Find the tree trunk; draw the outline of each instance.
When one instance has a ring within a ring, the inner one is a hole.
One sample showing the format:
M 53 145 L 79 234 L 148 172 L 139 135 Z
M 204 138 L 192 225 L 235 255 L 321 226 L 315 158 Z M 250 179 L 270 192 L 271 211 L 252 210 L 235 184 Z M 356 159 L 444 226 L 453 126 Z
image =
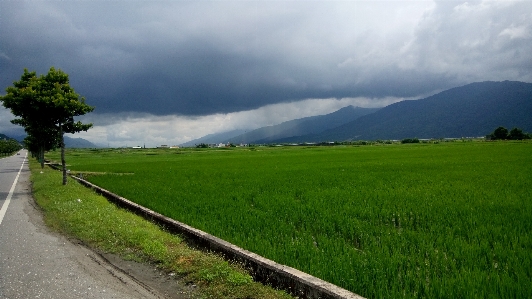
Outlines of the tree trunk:
M 45 168 L 44 167 L 44 145 L 41 145 L 39 148 L 39 152 L 38 157 L 39 155 L 39 161 L 41 165 L 41 169 Z
M 63 174 L 63 182 L 62 180 L 63 185 L 66 185 L 67 183 L 67 174 L 65 158 L 65 146 L 63 133 L 62 129 L 62 125 L 61 123 L 59 124 L 60 130 L 60 135 L 61 141 L 60 139 L 61 153 L 62 172 Z

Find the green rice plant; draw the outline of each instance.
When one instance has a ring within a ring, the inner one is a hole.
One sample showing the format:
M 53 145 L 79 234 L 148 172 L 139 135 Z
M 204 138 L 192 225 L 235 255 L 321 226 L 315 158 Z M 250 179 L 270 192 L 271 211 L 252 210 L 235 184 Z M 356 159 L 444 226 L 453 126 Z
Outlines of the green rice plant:
M 280 263 L 297 268 L 366 297 L 425 298 L 527 298 L 532 297 L 532 200 L 531 184 L 532 170 L 532 142 L 457 142 L 435 144 L 431 143 L 297 148 L 288 147 L 222 150 L 150 150 L 153 155 L 131 150 L 74 151 L 75 156 L 69 159 L 73 170 L 108 174 L 89 176 L 90 181 L 160 213 L 183 222 Z M 110 173 L 134 173 L 130 175 L 117 176 Z

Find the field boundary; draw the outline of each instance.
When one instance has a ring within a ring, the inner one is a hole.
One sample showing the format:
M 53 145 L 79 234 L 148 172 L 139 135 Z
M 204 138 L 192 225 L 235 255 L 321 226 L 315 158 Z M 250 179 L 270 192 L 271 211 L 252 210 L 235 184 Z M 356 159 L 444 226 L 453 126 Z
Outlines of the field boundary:
M 299 298 L 306 299 L 361 299 L 365 298 L 356 294 L 313 276 L 288 266 L 280 264 L 232 244 L 214 236 L 185 224 L 160 214 L 146 208 L 87 181 L 81 178 L 71 175 L 76 181 L 100 194 L 115 204 L 161 225 L 170 232 L 182 234 L 195 247 L 212 251 L 221 254 L 227 259 L 241 264 L 250 271 L 250 273 L 255 280 L 267 285 L 283 290 Z

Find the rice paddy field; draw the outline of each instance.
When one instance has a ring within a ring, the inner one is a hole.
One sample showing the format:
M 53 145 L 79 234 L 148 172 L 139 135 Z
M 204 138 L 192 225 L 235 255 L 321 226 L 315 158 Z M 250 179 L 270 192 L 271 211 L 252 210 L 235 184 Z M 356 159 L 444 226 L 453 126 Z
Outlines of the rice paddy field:
M 324 147 L 263 147 L 220 150 L 208 149 L 143 150 L 123 149 L 73 150 L 67 151 L 67 162 L 72 171 L 99 173 L 86 176 L 90 181 L 155 211 L 202 230 L 275 261 L 306 272 L 368 298 L 532 298 L 532 142 L 451 142 L 435 144 L 404 144 Z M 50 153 L 48 157 L 57 161 L 60 153 Z

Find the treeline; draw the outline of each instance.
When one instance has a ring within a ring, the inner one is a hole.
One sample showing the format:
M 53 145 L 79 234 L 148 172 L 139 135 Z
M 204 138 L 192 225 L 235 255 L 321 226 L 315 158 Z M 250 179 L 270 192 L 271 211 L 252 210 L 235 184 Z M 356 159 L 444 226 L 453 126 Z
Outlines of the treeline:
M 514 128 L 509 131 L 509 130 L 504 127 L 500 126 L 494 130 L 491 134 L 486 135 L 485 140 L 519 140 L 532 139 L 532 134 L 524 132 L 519 128 Z M 401 143 L 420 143 L 420 140 L 417 138 L 407 138 L 401 140 Z
M 509 131 L 504 127 L 501 126 L 496 129 L 489 135 L 485 136 L 488 137 L 485 139 L 494 140 L 519 140 L 530 139 L 532 138 L 531 134 L 523 132 L 522 130 L 518 128 L 514 128 Z
M 10 155 L 17 151 L 19 151 L 22 147 L 19 142 L 13 139 L 0 139 L 0 156 L 5 156 Z

